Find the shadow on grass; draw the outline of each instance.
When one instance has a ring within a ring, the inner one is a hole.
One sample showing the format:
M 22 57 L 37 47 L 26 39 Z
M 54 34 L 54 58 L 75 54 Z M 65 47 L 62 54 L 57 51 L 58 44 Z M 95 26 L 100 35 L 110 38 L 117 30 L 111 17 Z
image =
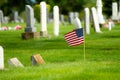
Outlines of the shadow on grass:
M 101 36 L 104 38 L 120 38 L 120 35 L 108 35 L 110 36 L 107 35 L 105 36 Z

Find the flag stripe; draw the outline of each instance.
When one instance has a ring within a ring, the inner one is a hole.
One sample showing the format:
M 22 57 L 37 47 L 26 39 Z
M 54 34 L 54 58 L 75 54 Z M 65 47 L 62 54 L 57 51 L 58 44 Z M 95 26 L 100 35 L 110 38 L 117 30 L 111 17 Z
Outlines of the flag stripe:
M 81 42 L 77 43 L 71 44 L 69 43 L 70 46 L 76 46 L 83 43 L 84 42 Z
M 82 40 L 72 41 L 68 41 L 68 43 L 78 43 L 85 40 L 83 40 L 82 38 Z
M 82 43 L 85 41 L 83 40 L 77 40 L 79 41 L 69 42 L 67 43 L 70 44 Z
M 83 29 L 81 28 L 79 29 L 77 29 L 70 32 L 66 34 L 64 35 L 66 36 L 64 36 L 67 42 L 70 46 L 75 46 L 80 44 L 84 42 Z
M 82 38 L 79 39 L 77 38 L 78 39 L 68 40 L 67 41 L 72 43 L 75 42 L 79 41 L 77 40 L 81 41 L 83 40 L 84 42 L 84 39 Z

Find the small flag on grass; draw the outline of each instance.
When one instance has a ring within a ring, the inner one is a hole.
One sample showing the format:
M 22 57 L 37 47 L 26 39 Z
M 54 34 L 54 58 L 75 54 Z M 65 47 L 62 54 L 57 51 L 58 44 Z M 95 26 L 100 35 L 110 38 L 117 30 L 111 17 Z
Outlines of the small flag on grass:
M 76 46 L 84 42 L 83 29 L 84 28 L 78 28 L 80 29 L 76 29 L 66 34 L 64 35 L 66 36 L 64 36 L 66 40 L 70 47 L 71 46 Z

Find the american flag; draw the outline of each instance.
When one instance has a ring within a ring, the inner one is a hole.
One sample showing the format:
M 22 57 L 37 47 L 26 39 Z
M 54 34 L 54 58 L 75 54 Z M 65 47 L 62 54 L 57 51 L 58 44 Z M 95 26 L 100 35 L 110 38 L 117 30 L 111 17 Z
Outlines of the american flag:
M 80 29 L 76 29 L 64 35 L 64 36 L 66 40 L 70 47 L 71 46 L 76 46 L 84 42 L 83 29 L 84 28 L 78 28 Z

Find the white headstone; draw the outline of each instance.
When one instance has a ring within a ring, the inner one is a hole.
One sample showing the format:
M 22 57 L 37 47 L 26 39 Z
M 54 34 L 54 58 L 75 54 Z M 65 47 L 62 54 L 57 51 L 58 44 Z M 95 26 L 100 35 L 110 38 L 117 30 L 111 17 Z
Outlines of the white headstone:
M 108 27 L 109 31 L 111 31 L 112 25 L 112 23 L 110 22 L 108 22 Z
M 8 16 L 4 16 L 4 23 L 8 23 L 10 18 Z
M 79 18 L 77 16 L 75 19 L 75 23 L 76 29 L 82 28 L 81 22 Z
M 26 5 L 26 25 L 25 32 L 36 32 L 36 29 L 34 19 L 34 13 L 33 9 L 30 5 Z
M 84 22 L 85 26 L 85 30 L 86 34 L 90 34 L 90 15 L 89 8 L 85 8 L 84 10 L 85 16 L 85 24 Z
M 74 12 L 74 19 L 77 17 L 79 17 L 79 13 L 78 12 Z
M 9 67 L 10 66 L 17 67 L 24 67 L 22 63 L 16 58 L 12 58 L 8 60 Z
M 65 24 L 64 17 L 64 15 L 60 15 L 60 20 L 63 25 Z
M 70 24 L 73 24 L 74 22 L 74 12 L 69 12 L 69 20 Z
M 3 70 L 4 68 L 4 53 L 3 48 L 4 47 L 0 46 L 0 70 Z
M 95 8 L 93 7 L 91 8 L 92 12 L 93 20 L 95 31 L 95 32 L 100 33 L 101 33 L 100 28 L 99 21 L 98 20 L 98 16 Z
M 2 24 L 0 20 L 0 22 L 0 29 L 2 26 L 1 27 Z
M 0 10 L 0 23 L 4 23 L 4 17 L 3 12 L 4 11 Z
M 120 20 L 120 10 L 118 13 L 118 20 Z
M 0 11 L 0 27 L 3 27 L 1 26 L 3 22 L 3 13 L 1 9 Z
M 117 2 L 113 2 L 112 5 L 112 19 L 114 20 L 118 20 L 118 6 Z
M 59 35 L 59 10 L 58 6 L 54 6 L 53 11 L 54 11 L 53 15 L 54 13 L 53 17 L 54 15 L 54 35 L 57 36 Z
M 14 22 L 18 23 L 19 22 L 18 17 L 18 11 L 14 11 L 13 13 L 14 17 Z
M 49 16 L 50 14 L 48 8 L 46 6 L 46 11 L 47 17 L 46 15 L 47 19 L 47 23 L 51 22 L 50 21 Z
M 97 8 L 98 19 L 100 24 L 104 24 L 105 23 L 104 18 L 102 12 L 102 0 L 97 0 L 96 4 Z
M 45 2 L 42 2 L 41 1 L 40 6 L 41 12 L 40 10 L 41 14 L 41 31 L 43 32 L 47 31 L 46 24 L 47 26 L 47 13 L 46 9 L 47 11 L 46 4 Z

